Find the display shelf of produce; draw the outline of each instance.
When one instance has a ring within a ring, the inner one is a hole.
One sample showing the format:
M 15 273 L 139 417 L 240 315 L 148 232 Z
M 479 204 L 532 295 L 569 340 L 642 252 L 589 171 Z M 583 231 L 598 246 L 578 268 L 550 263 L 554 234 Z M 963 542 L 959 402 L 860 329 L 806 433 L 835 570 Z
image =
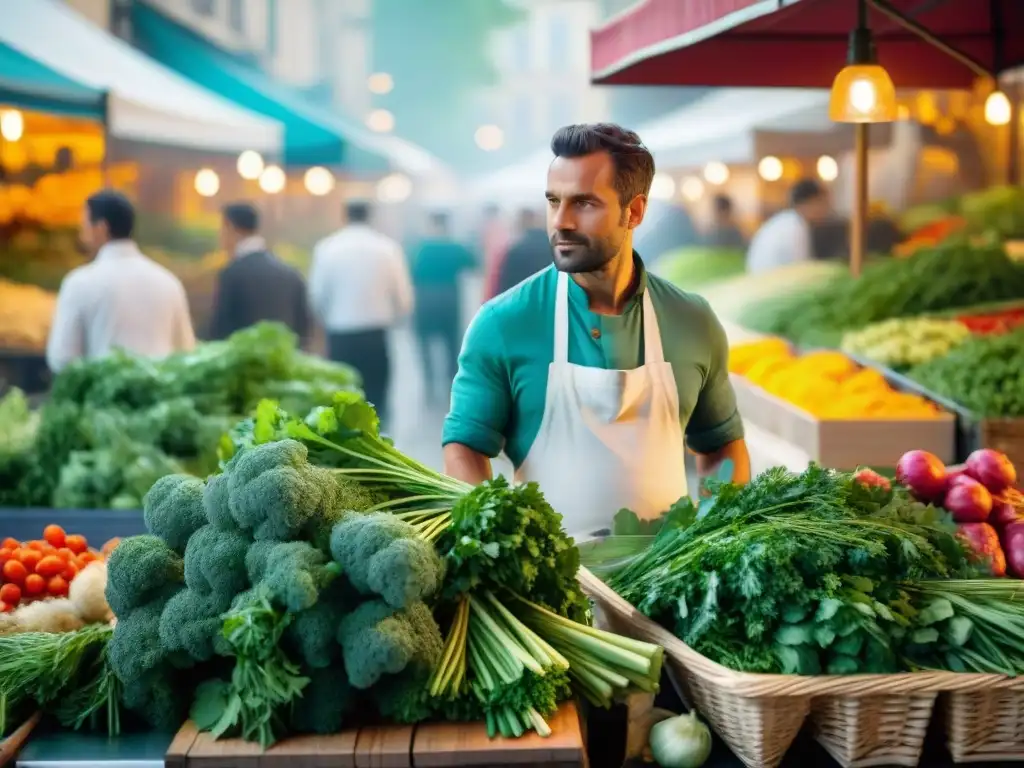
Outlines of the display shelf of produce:
M 1010 418 L 980 418 L 969 410 L 955 402 L 936 394 L 909 377 L 869 359 L 854 355 L 849 356 L 858 363 L 880 372 L 894 388 L 919 395 L 933 402 L 954 417 L 956 423 L 955 436 L 955 461 L 964 461 L 970 453 L 980 448 L 991 448 L 1006 454 L 1015 465 L 1024 465 L 1024 419 Z
M 146 533 L 142 510 L 78 509 L 36 508 L 21 509 L 0 507 L 0 538 L 9 536 L 21 540 L 35 539 L 44 525 L 55 524 L 68 531 L 83 535 L 88 541 L 101 543 L 112 539 Z

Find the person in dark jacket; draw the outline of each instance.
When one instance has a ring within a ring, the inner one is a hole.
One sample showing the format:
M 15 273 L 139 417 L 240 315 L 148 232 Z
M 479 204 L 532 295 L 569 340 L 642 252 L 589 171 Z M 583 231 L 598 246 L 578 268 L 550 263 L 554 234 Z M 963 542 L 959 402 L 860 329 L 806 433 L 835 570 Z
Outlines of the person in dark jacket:
M 449 219 L 446 213 L 439 212 L 431 215 L 429 234 L 414 251 L 411 261 L 411 275 L 415 293 L 415 328 L 422 356 L 427 403 L 438 404 L 445 398 L 456 371 L 461 339 L 461 313 L 462 305 L 460 282 L 462 274 L 477 267 L 477 262 L 470 250 L 451 237 Z M 431 348 L 435 339 L 443 348 L 445 370 L 437 371 L 433 361 Z
M 527 209 L 520 213 L 519 224 L 520 237 L 511 247 L 506 254 L 501 265 L 498 283 L 498 293 L 505 292 L 520 282 L 551 265 L 553 258 L 551 246 L 544 223 L 535 211 Z
M 268 250 L 265 240 L 259 234 L 259 213 L 252 204 L 241 202 L 224 206 L 222 213 L 221 243 L 232 262 L 219 273 L 210 331 L 212 339 L 221 339 L 261 321 L 276 321 L 287 325 L 299 338 L 303 347 L 308 343 L 311 327 L 305 281 L 299 272 L 282 261 Z

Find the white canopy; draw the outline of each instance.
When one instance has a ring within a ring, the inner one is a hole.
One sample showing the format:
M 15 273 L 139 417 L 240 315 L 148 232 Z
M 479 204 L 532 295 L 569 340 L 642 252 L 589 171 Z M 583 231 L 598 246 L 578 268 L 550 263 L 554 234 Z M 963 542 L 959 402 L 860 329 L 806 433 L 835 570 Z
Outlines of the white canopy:
M 109 93 L 108 124 L 112 135 L 124 139 L 219 151 L 236 151 L 251 149 L 263 152 L 278 152 L 281 146 L 283 129 L 279 123 L 244 109 L 194 84 L 152 60 L 126 43 L 93 24 L 58 0 L 0 0 L 0 41 L 75 81 Z
M 825 130 L 831 125 L 827 116 L 828 93 L 820 90 L 774 88 L 752 88 L 748 89 L 719 89 L 693 103 L 638 127 L 637 132 L 654 156 L 658 169 L 699 166 L 712 161 L 736 164 L 754 162 L 754 132 L 759 129 L 802 131 Z M 515 204 L 530 200 L 540 203 L 551 153 L 545 148 L 521 162 L 480 179 L 474 187 L 474 195 L 498 198 L 493 201 Z

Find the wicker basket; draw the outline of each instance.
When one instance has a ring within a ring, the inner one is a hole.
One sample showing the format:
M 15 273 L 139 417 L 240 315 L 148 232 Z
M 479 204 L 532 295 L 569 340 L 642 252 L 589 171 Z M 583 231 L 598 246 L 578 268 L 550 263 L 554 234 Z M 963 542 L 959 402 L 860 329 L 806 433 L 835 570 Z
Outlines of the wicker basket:
M 884 675 L 808 676 L 754 674 L 732 671 L 706 658 L 634 608 L 589 571 L 581 567 L 579 577 L 582 587 L 594 599 L 611 629 L 664 647 L 671 671 L 680 684 L 684 698 L 698 710 L 743 763 L 750 768 L 776 768 L 808 718 L 815 737 L 840 765 L 850 768 L 886 765 L 917 766 L 937 695 L 942 691 L 969 691 L 1001 677 L 985 675 L 960 675 L 944 672 Z
M 989 678 L 987 683 L 974 690 L 966 690 L 944 694 L 942 701 L 948 748 L 955 763 L 1024 761 L 1024 679 L 1007 679 L 996 676 L 969 676 Z

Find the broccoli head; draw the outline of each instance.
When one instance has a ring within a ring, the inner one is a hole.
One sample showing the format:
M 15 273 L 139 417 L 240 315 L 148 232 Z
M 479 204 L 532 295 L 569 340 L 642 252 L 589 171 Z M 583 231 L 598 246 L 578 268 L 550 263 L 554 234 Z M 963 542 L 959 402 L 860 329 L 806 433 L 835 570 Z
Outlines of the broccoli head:
M 183 559 L 157 536 L 146 534 L 123 539 L 110 555 L 107 564 L 107 581 L 105 596 L 112 611 L 120 618 L 126 615 L 132 610 L 152 602 L 159 592 L 169 585 L 180 584 L 183 577 Z
M 192 686 L 182 682 L 180 672 L 168 665 L 161 665 L 147 671 L 140 677 L 123 684 L 121 691 L 121 700 L 125 707 L 135 713 L 152 728 L 160 731 L 172 733 L 181 727 L 181 723 L 187 718 Z
M 161 615 L 159 626 L 159 638 L 162 645 L 169 651 L 181 653 L 198 662 L 208 661 L 220 650 L 225 650 L 221 633 L 223 622 L 221 616 L 230 606 L 232 596 L 216 592 L 202 593 L 186 588 L 176 593 L 167 603 Z
M 309 674 L 310 682 L 303 690 L 300 698 L 295 702 L 292 713 L 291 726 L 296 733 L 333 734 L 341 731 L 346 715 L 354 709 L 356 694 L 347 679 L 343 668 L 336 666 L 328 668 L 316 670 L 315 674 Z
M 429 693 L 429 685 L 430 673 L 416 672 L 383 677 L 369 692 L 380 715 L 387 721 L 406 724 L 418 723 L 431 717 L 436 713 L 436 703 Z
M 123 685 L 138 680 L 145 672 L 154 669 L 167 660 L 169 650 L 161 644 L 159 631 L 161 615 L 165 607 L 174 594 L 183 588 L 178 585 L 166 586 L 151 600 L 119 615 L 107 648 L 107 656 L 112 672 Z
M 143 499 L 144 518 L 147 530 L 165 541 L 169 548 L 182 555 L 190 536 L 207 522 L 203 501 L 205 485 L 202 480 L 188 475 L 173 474 L 164 476 L 155 482 Z
M 379 595 L 394 608 L 400 608 L 435 594 L 440 589 L 443 577 L 443 562 L 430 543 L 417 538 L 413 526 L 386 512 L 367 514 L 348 514 L 334 529 L 331 539 L 331 554 L 342 567 L 352 585 L 363 594 Z
M 229 504 L 229 476 L 224 473 L 210 476 L 206 482 L 203 497 L 203 505 L 207 522 L 219 529 L 231 531 L 236 531 L 239 527 L 231 514 Z
M 231 597 L 245 589 L 249 584 L 245 558 L 252 542 L 243 533 L 221 530 L 209 524 L 199 529 L 189 540 L 184 557 L 184 579 L 189 588 L 201 594 L 215 593 Z
M 245 560 L 246 568 L 251 584 L 257 584 L 263 580 L 266 570 L 268 558 L 272 550 L 281 542 L 270 540 L 253 541 L 248 551 Z
M 271 598 L 292 612 L 299 612 L 311 607 L 317 602 L 320 592 L 340 574 L 340 567 L 335 563 L 329 561 L 326 555 L 307 542 L 279 542 L 268 554 L 263 581 Z
M 438 627 L 429 609 L 424 603 L 414 603 L 405 609 L 397 611 L 383 601 L 373 600 L 362 604 L 344 618 L 338 632 L 338 639 L 342 649 L 345 667 L 350 683 L 356 688 L 365 690 L 373 686 L 385 675 L 394 675 L 409 670 L 431 670 L 442 656 L 443 641 Z
M 234 520 L 243 528 L 251 531 L 256 539 L 273 539 L 285 541 L 297 538 L 308 521 L 322 511 L 333 507 L 337 486 L 334 474 L 327 470 L 310 465 L 307 460 L 307 448 L 295 440 L 284 440 L 252 447 L 239 454 L 233 461 L 229 477 L 229 507 Z
M 329 667 L 340 660 L 341 648 L 337 640 L 337 633 L 342 620 L 352 607 L 360 601 L 343 579 L 337 579 L 321 592 L 319 599 L 312 607 L 297 613 L 285 631 L 285 641 L 288 651 L 310 668 L 318 670 Z

